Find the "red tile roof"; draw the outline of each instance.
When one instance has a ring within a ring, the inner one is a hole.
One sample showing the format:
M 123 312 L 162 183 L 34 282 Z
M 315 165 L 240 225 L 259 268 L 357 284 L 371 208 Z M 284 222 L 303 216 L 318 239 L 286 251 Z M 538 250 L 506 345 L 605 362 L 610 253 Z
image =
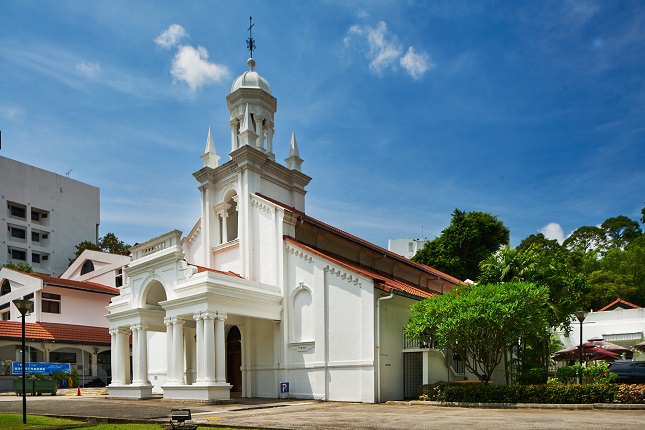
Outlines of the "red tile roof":
M 217 273 L 225 275 L 244 279 L 242 276 L 236 273 L 229 271 L 226 272 L 197 265 L 191 264 L 188 265 L 193 266 L 198 269 L 198 273 L 207 272 L 205 271 Z
M 301 217 L 304 221 L 324 228 L 340 236 L 363 245 L 398 261 L 416 268 L 448 281 L 457 285 L 463 285 L 464 282 L 443 272 L 426 265 L 415 262 L 407 258 L 359 238 L 316 219 L 304 214 Z
M 430 291 L 411 284 L 406 283 L 383 275 L 374 271 L 342 261 L 308 246 L 290 237 L 286 236 L 284 239 L 288 242 L 308 252 L 323 258 L 333 263 L 346 269 L 362 275 L 369 278 L 373 279 L 376 288 L 380 289 L 387 292 L 399 291 L 418 298 L 427 298 L 435 296 L 437 294 Z
M 612 310 L 616 308 L 623 308 L 625 307 L 637 309 L 641 307 L 639 306 L 626 301 L 619 298 L 618 297 L 615 301 L 602 308 L 597 311 L 599 312 L 608 310 Z M 621 304 L 626 306 L 615 306 L 617 305 L 621 305 Z
M 28 273 L 27 275 L 42 279 L 44 283 L 48 285 L 94 292 L 112 295 L 119 295 L 120 293 L 119 289 L 105 285 L 87 281 L 78 281 L 54 277 L 40 274 Z
M 398 254 L 392 252 L 379 246 L 332 226 L 307 215 L 303 212 L 257 192 L 257 195 L 283 208 L 300 215 L 300 218 L 304 221 L 325 229 L 337 235 L 366 247 L 370 248 L 376 251 L 405 264 L 409 265 L 455 284 L 458 285 L 464 285 L 464 282 L 443 272 L 426 265 L 415 262 Z
M 111 337 L 107 327 L 93 327 L 56 323 L 25 323 L 25 336 L 27 341 L 32 342 L 53 342 L 95 345 L 100 344 L 111 345 Z M 0 321 L 0 339 L 11 340 L 21 340 L 22 334 L 21 321 Z

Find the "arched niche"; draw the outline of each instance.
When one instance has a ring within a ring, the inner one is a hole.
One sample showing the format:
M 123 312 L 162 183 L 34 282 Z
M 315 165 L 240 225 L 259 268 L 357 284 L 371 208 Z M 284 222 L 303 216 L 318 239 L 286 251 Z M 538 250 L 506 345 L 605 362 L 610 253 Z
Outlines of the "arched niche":
M 142 307 L 152 309 L 161 309 L 161 305 L 159 303 L 167 300 L 167 297 L 165 289 L 162 283 L 156 279 L 148 283 L 143 292 L 142 297 L 141 303 Z
M 301 284 L 294 292 L 292 296 L 292 317 L 291 321 L 292 329 L 292 342 L 309 342 L 314 340 L 314 318 L 312 294 L 308 287 Z

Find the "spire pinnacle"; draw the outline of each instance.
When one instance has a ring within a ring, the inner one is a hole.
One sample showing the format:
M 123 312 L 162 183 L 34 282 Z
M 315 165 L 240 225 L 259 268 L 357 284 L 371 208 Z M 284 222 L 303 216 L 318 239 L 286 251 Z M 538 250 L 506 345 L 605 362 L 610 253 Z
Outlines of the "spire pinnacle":
M 285 159 L 288 168 L 292 170 L 301 171 L 301 165 L 303 161 L 300 157 L 297 143 L 295 135 L 295 132 L 292 131 L 292 134 L 290 147 L 289 158 Z
M 210 126 L 209 127 L 205 151 L 205 152 L 201 157 L 204 163 L 204 167 L 214 168 L 218 167 L 220 156 L 217 155 L 215 150 L 214 143 Z

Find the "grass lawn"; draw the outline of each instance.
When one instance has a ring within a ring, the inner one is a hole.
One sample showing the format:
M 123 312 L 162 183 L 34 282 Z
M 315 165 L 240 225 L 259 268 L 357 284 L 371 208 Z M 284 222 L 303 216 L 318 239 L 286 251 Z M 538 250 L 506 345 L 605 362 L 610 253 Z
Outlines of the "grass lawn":
M 22 414 L 14 414 L 0 413 L 0 429 L 5 430 L 20 430 L 34 428 L 42 428 L 77 424 L 81 424 L 84 422 L 67 419 L 56 418 L 34 415 L 27 415 L 27 424 L 23 426 L 22 419 Z M 90 430 L 161 430 L 165 429 L 166 425 L 156 424 L 103 424 L 87 428 Z M 234 428 L 221 428 L 221 430 L 237 430 Z M 198 427 L 199 430 L 206 430 L 208 427 Z

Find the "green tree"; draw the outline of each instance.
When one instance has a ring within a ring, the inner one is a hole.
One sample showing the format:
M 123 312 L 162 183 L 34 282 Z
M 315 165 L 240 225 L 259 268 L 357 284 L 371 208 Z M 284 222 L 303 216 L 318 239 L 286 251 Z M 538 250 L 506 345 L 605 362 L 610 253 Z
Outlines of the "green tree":
M 131 245 L 126 244 L 118 239 L 114 233 L 108 233 L 99 239 L 98 244 L 88 241 L 84 241 L 75 246 L 76 250 L 73 258 L 68 261 L 70 265 L 78 258 L 83 251 L 87 249 L 111 253 L 113 254 L 128 255 L 131 247 Z
M 608 249 L 613 248 L 623 248 L 633 240 L 642 235 L 642 232 L 637 221 L 635 221 L 625 216 L 618 216 L 616 217 L 608 218 L 601 224 L 601 228 L 605 231 L 606 237 L 606 246 Z
M 428 265 L 460 279 L 477 279 L 479 275 L 479 263 L 488 257 L 502 246 L 509 243 L 510 231 L 497 217 L 485 212 L 466 212 L 455 208 L 450 225 L 443 230 L 440 236 L 431 241 L 427 242 L 424 246 L 412 259 L 417 262 Z
M 405 328 L 407 337 L 421 339 L 432 339 L 441 347 L 448 347 L 460 355 L 467 369 L 478 377 L 484 384 L 488 383 L 494 370 L 500 363 L 508 348 L 524 336 L 537 335 L 542 336 L 548 329 L 547 311 L 548 305 L 548 293 L 545 287 L 527 283 L 507 283 L 458 286 L 448 293 L 418 302 L 411 307 L 411 316 Z
M 598 309 L 603 307 L 619 297 L 640 306 L 645 306 L 645 235 L 641 235 L 629 243 L 624 249 L 616 248 L 609 250 L 605 256 L 598 263 L 598 268 L 589 275 L 589 282 L 591 289 L 588 299 L 589 305 L 592 309 Z
M 594 226 L 582 226 L 577 229 L 568 237 L 564 240 L 563 244 L 568 250 L 573 251 L 587 252 L 603 246 L 605 242 L 605 232 L 602 228 Z

